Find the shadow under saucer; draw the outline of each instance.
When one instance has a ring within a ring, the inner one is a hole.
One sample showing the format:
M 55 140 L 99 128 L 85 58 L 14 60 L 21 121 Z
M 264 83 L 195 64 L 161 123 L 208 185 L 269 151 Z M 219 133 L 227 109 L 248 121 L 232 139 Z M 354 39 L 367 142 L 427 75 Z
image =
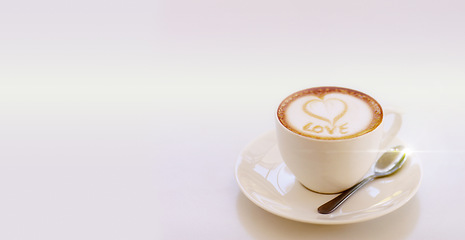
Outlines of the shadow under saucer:
M 376 239 L 381 240 L 404 239 L 408 237 L 417 224 L 420 214 L 420 202 L 418 197 L 413 197 L 411 200 L 398 210 L 373 220 L 364 222 L 340 225 L 330 225 L 312 224 L 295 221 L 280 217 L 266 211 L 258 207 L 254 204 L 241 193 L 238 193 L 236 206 L 239 219 L 245 230 L 256 239 L 270 240 L 287 239 Z

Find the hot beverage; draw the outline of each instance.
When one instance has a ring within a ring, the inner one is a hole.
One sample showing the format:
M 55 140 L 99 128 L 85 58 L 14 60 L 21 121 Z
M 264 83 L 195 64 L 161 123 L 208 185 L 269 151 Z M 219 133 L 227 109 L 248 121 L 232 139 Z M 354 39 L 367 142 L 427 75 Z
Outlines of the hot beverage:
M 382 121 L 383 117 L 383 112 L 381 107 L 378 102 L 371 97 L 365 94 L 355 90 L 337 87 L 317 87 L 300 91 L 293 94 L 286 98 L 278 107 L 278 119 L 282 125 L 291 131 L 297 134 L 317 139 L 328 140 L 347 139 L 357 137 L 372 131 L 378 127 Z

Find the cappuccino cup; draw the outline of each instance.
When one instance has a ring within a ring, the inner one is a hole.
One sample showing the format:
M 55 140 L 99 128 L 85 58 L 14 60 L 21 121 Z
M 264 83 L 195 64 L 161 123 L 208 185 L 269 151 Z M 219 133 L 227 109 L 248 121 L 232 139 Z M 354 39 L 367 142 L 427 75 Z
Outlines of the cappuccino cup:
M 321 193 L 337 193 L 343 191 L 357 183 L 367 174 L 379 154 L 393 139 L 399 130 L 402 122 L 401 115 L 394 111 L 383 111 L 382 107 L 375 99 L 364 93 L 351 89 L 339 87 L 316 87 L 295 92 L 283 100 L 277 109 L 276 122 L 276 132 L 279 151 L 286 165 L 300 183 L 310 190 Z M 384 128 L 385 118 L 388 114 L 395 116 L 388 130 Z

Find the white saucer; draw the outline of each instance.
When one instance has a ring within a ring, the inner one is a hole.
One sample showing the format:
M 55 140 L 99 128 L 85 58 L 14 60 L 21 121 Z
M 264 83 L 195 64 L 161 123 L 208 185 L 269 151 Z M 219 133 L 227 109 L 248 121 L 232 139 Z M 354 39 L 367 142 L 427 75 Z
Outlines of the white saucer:
M 321 194 L 307 190 L 298 182 L 282 160 L 277 147 L 275 133 L 269 132 L 256 139 L 243 150 L 237 162 L 235 171 L 236 179 L 243 193 L 254 203 L 265 210 L 282 217 L 297 221 L 318 224 L 345 224 L 370 220 L 387 214 L 397 209 L 406 203 L 414 196 L 418 189 L 421 181 L 422 172 L 420 163 L 415 156 L 410 155 L 402 169 L 392 176 L 373 181 L 361 189 L 331 214 L 318 214 L 317 208 L 337 195 Z M 401 144 L 400 139 L 395 139 L 389 146 Z

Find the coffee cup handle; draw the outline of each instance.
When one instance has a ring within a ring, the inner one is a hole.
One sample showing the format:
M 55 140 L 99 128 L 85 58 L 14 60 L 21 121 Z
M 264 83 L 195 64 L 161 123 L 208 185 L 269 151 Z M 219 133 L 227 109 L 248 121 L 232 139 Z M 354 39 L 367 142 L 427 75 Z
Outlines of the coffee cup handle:
M 384 116 L 392 115 L 395 117 L 394 118 L 391 125 L 388 130 L 384 130 L 383 138 L 382 139 L 381 143 L 381 147 L 384 148 L 393 140 L 399 131 L 401 127 L 402 123 L 402 117 L 400 113 L 396 111 L 389 109 L 384 111 Z

